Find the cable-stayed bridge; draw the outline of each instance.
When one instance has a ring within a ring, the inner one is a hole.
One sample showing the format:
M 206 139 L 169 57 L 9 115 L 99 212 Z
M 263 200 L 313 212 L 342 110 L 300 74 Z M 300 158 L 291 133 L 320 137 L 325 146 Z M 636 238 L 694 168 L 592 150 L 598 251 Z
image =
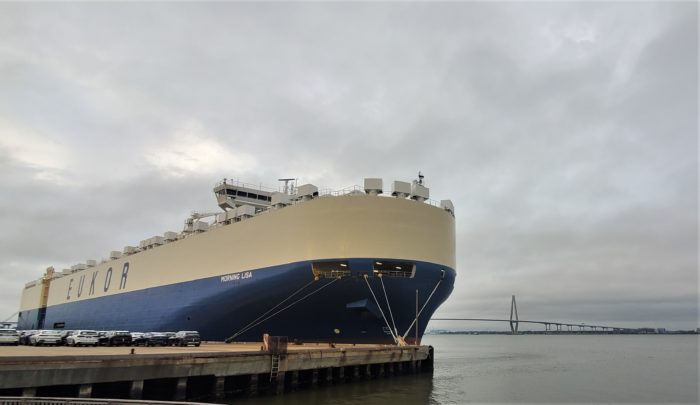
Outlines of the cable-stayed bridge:
M 513 294 L 511 304 L 510 319 L 480 318 L 431 318 L 431 321 L 466 321 L 489 322 L 508 322 L 512 333 L 517 335 L 519 324 L 523 323 L 544 325 L 546 332 L 592 332 L 625 333 L 637 333 L 643 331 L 649 328 L 625 328 L 612 326 L 588 324 L 584 323 L 574 323 L 536 320 L 520 320 L 518 316 L 516 299 Z

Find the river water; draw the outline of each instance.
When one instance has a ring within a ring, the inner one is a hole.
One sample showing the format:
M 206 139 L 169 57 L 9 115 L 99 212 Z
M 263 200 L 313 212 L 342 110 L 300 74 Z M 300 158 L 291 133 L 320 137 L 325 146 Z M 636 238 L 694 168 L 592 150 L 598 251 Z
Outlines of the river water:
M 358 404 L 366 405 L 413 404 L 517 403 L 698 403 L 698 358 L 699 336 L 695 335 L 483 335 L 426 335 L 421 343 L 435 347 L 435 369 L 433 374 L 412 375 L 336 385 L 286 394 L 278 397 L 271 396 L 242 400 L 237 398 L 236 403 L 255 404 Z

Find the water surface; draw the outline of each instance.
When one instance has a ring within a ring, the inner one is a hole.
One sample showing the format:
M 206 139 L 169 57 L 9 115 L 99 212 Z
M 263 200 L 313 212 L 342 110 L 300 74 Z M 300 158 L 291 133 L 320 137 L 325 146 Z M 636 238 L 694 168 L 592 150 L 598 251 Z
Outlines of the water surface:
M 698 403 L 698 335 L 433 335 L 424 337 L 423 344 L 435 346 L 435 370 L 433 374 L 412 375 L 336 385 L 292 393 L 277 397 L 267 396 L 245 400 L 237 399 L 235 403 L 256 404 L 360 404 L 366 405 L 417 404 L 510 403 L 517 402 L 550 403 Z

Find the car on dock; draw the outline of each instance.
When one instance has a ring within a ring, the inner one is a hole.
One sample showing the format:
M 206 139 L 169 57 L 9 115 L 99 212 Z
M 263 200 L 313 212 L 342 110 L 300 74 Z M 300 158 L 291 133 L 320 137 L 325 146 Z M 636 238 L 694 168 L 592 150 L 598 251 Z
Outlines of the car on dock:
M 198 331 L 178 331 L 175 335 L 175 341 L 174 345 L 182 347 L 192 345 L 196 347 L 199 347 L 201 343 L 201 338 Z
M 69 346 L 98 346 L 98 335 L 97 331 L 91 330 L 77 330 L 66 339 L 66 344 Z
M 19 340 L 20 336 L 16 329 L 0 329 L 0 344 L 19 345 Z
M 30 344 L 35 346 L 44 345 L 54 345 L 59 346 L 61 343 L 61 331 L 53 330 L 42 330 L 30 336 L 29 341 Z
M 62 330 L 61 333 L 61 344 L 63 345 L 67 345 L 67 338 L 75 332 L 72 330 Z
M 146 341 L 145 334 L 140 332 L 131 332 L 132 341 L 132 345 L 135 346 L 146 345 Z
M 132 343 L 132 336 L 130 332 L 126 331 L 109 331 L 106 333 L 107 341 L 107 346 L 130 346 Z
M 144 335 L 145 341 L 145 346 L 168 346 L 168 337 L 165 333 L 159 332 L 149 332 Z
M 103 346 L 107 346 L 109 340 L 107 334 L 109 332 L 105 331 L 97 331 L 98 341 L 98 345 Z
M 24 330 L 20 332 L 20 337 L 19 341 L 20 345 L 29 345 L 30 343 L 30 337 L 38 331 L 35 330 Z
M 167 337 L 167 345 L 170 346 L 175 346 L 176 344 L 176 333 L 174 332 L 163 332 Z

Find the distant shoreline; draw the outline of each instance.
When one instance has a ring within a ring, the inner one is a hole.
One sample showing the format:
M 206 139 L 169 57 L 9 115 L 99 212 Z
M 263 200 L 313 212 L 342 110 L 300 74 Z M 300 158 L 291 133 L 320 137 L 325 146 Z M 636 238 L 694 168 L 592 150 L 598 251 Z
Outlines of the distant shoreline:
M 607 331 L 606 332 L 600 331 L 520 331 L 516 334 L 523 335 L 550 335 L 554 334 L 561 335 L 698 335 L 697 331 L 688 330 L 672 331 L 659 332 L 655 331 L 648 331 Z M 430 331 L 425 333 L 426 336 L 431 335 L 478 335 L 482 334 L 493 335 L 512 335 L 511 331 Z

